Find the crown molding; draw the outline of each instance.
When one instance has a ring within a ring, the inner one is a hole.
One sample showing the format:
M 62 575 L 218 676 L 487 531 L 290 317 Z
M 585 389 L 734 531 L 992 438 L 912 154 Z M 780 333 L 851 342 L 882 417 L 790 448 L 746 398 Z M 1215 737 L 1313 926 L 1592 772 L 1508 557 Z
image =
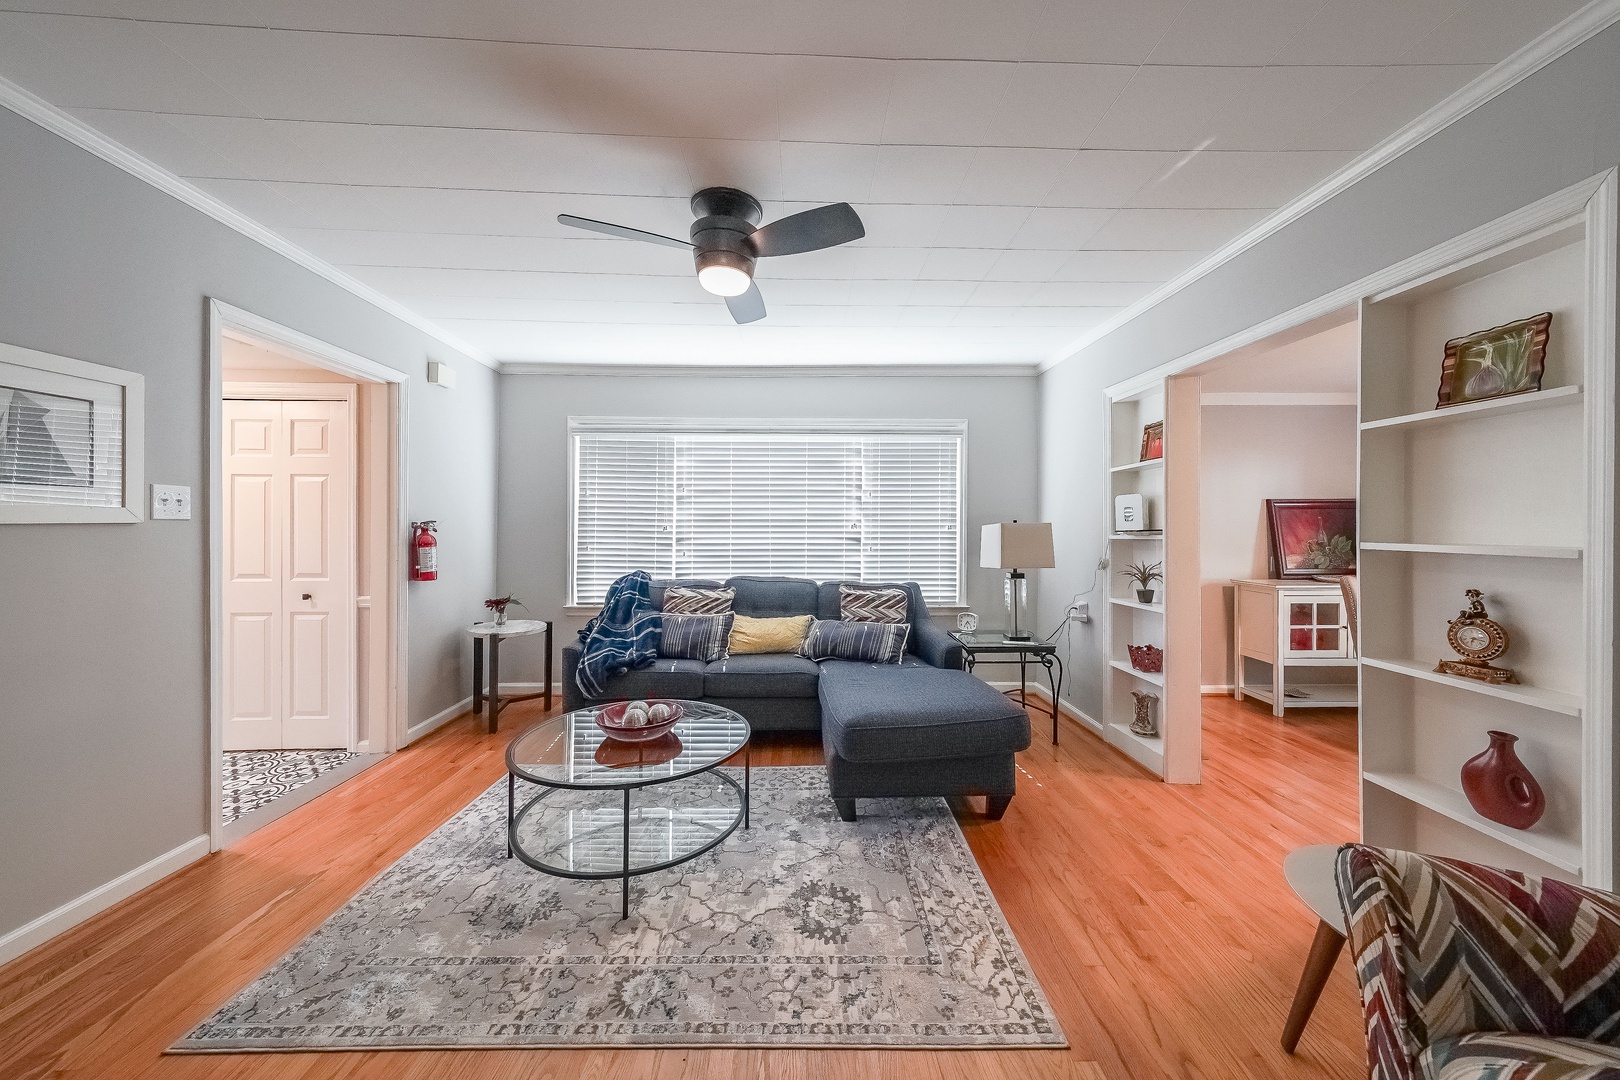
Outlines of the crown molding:
M 502 374 L 513 375 L 651 377 L 799 378 L 808 377 L 850 378 L 1035 377 L 1040 372 L 1034 363 L 994 365 L 947 364 L 929 365 L 906 364 L 884 365 L 756 365 L 742 366 L 675 364 L 636 364 L 503 361 L 499 369 Z
M 1040 363 L 1039 370 L 1045 373 L 1220 267 L 1501 94 L 1620 20 L 1620 0 L 1594 0 L 1380 143 L 1199 262 Z
M 408 324 L 455 351 L 494 370 L 501 370 L 496 360 L 428 320 L 190 183 L 11 81 L 0 77 L 0 105 L 156 188 Z

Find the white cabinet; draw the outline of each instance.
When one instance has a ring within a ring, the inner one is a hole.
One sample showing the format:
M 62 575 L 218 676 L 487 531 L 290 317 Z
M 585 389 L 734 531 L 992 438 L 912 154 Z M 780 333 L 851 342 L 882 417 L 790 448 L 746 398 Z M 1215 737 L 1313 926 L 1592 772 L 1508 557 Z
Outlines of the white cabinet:
M 1275 716 L 1284 716 L 1286 708 L 1356 707 L 1357 689 L 1355 680 L 1325 681 L 1319 677 L 1324 669 L 1355 670 L 1357 663 L 1340 585 L 1313 581 L 1242 579 L 1234 581 L 1234 640 L 1235 698 L 1253 697 L 1271 704 Z M 1256 667 L 1264 667 L 1264 681 L 1250 681 Z

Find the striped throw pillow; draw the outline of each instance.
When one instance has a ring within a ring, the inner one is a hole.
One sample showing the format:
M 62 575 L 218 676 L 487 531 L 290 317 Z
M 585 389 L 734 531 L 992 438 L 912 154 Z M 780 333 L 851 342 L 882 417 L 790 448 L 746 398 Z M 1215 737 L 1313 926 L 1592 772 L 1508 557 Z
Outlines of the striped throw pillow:
M 840 584 L 840 618 L 845 621 L 875 623 L 909 623 L 909 597 L 906 589 L 895 586 L 873 586 Z
M 730 612 L 723 614 L 701 615 L 664 615 L 662 633 L 658 650 L 661 657 L 705 661 L 723 660 L 728 657 L 728 644 L 734 617 Z
M 689 586 L 676 586 L 668 589 L 664 595 L 662 610 L 665 614 L 706 615 L 724 614 L 732 611 L 735 594 L 735 588 L 705 588 Z
M 799 651 L 800 655 L 812 660 L 838 659 L 890 664 L 898 664 L 902 659 L 910 629 L 907 623 L 854 622 L 835 620 L 817 620 L 812 625 Z

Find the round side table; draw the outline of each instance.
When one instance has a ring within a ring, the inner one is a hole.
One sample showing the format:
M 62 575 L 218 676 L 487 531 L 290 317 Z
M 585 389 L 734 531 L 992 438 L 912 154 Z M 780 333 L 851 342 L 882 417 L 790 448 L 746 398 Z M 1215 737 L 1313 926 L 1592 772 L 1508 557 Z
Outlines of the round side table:
M 1285 1025 L 1281 1043 L 1286 1052 L 1293 1054 L 1337 959 L 1346 942 L 1347 932 L 1335 881 L 1335 867 L 1338 845 L 1324 844 L 1297 849 L 1286 855 L 1283 866 L 1285 879 L 1298 898 L 1319 918 L 1319 924 Z
M 484 641 L 488 639 L 488 704 L 487 731 L 491 734 L 497 733 L 499 710 L 511 702 L 543 697 L 548 711 L 552 706 L 553 647 L 553 628 L 551 622 L 535 620 L 510 620 L 501 624 L 482 622 L 473 624 L 468 630 L 473 640 L 473 701 L 475 713 L 483 713 L 485 700 Z M 544 633 L 544 690 L 536 693 L 502 696 L 500 692 L 498 652 L 502 639 Z

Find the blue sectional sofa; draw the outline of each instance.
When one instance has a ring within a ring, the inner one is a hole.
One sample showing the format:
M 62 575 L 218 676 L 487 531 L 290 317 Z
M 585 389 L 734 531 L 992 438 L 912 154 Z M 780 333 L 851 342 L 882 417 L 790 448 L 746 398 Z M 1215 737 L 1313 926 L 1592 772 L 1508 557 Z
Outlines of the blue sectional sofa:
M 815 662 L 793 654 L 742 655 L 711 662 L 661 658 L 649 667 L 612 677 L 600 701 L 663 697 L 712 701 L 745 716 L 757 731 L 820 730 L 832 795 L 844 820 L 856 820 L 856 799 L 936 795 L 985 795 L 989 815 L 999 819 L 1016 791 L 1014 754 L 1030 745 L 1029 722 L 1022 708 L 965 671 L 962 646 L 933 623 L 917 584 L 907 583 L 910 625 L 906 654 L 900 664 L 875 664 L 833 660 Z M 678 585 L 735 588 L 734 612 L 758 618 L 811 614 L 822 620 L 840 617 L 839 584 L 790 578 L 744 576 L 725 580 L 655 581 L 652 598 L 660 606 L 665 589 Z M 572 642 L 562 651 L 562 686 L 565 706 L 572 710 L 589 705 L 574 677 L 581 649 Z

